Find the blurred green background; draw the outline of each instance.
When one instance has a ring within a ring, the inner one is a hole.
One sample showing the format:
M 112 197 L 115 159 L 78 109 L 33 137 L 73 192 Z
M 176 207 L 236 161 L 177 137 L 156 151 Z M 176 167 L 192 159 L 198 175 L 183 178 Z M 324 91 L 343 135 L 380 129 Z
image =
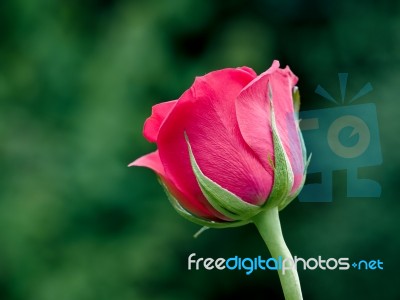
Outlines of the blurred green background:
M 151 170 L 127 167 L 128 162 L 156 148 L 142 137 L 142 126 L 155 103 L 178 98 L 191 84 L 195 76 L 223 67 L 250 66 L 260 73 L 268 68 L 273 59 L 279 59 L 283 66 L 287 64 L 299 76 L 303 110 L 329 107 L 329 103 L 313 92 L 319 83 L 335 97 L 339 95 L 337 72 L 349 72 L 348 94 L 353 96 L 364 83 L 371 82 L 375 89 L 357 103 L 376 103 L 383 159 L 383 165 L 360 169 L 361 176 L 381 182 L 382 198 L 346 198 L 346 171 L 334 172 L 334 201 L 330 203 L 301 203 L 297 200 L 281 213 L 281 220 L 286 240 L 294 255 L 305 257 L 349 257 L 353 259 L 381 259 L 384 263 L 384 271 L 299 271 L 305 299 L 400 299 L 398 279 L 400 239 L 399 234 L 399 158 L 400 8 L 399 1 L 326 1 L 278 0 L 190 1 L 36 0 L 1 0 L 0 8 L 0 299 L 20 300 L 183 299 L 283 299 L 277 273 L 270 271 L 258 271 L 249 276 L 240 271 L 187 271 L 187 256 L 194 252 L 200 257 L 267 256 L 266 248 L 252 225 L 235 229 L 209 230 L 196 239 L 192 237 L 199 227 L 179 217 L 171 207 Z

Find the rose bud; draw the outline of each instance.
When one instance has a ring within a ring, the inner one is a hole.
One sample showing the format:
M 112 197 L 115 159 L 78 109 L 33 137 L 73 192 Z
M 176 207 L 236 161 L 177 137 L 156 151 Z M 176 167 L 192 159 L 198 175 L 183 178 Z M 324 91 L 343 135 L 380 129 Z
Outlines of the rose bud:
M 306 166 L 306 154 L 298 121 L 299 95 L 295 85 L 298 79 L 288 67 L 280 70 L 278 61 L 274 61 L 271 67 L 259 76 L 251 69 L 247 67 L 222 69 L 197 78 L 191 87 L 177 100 L 161 103 L 153 106 L 152 115 L 145 121 L 143 133 L 147 141 L 156 143 L 158 150 L 141 157 L 128 166 L 141 166 L 149 168 L 156 172 L 174 207 L 181 215 L 194 222 L 207 227 L 223 227 L 238 226 L 251 222 L 254 216 L 269 207 L 277 207 L 281 210 L 294 199 L 300 191 L 304 183 Z

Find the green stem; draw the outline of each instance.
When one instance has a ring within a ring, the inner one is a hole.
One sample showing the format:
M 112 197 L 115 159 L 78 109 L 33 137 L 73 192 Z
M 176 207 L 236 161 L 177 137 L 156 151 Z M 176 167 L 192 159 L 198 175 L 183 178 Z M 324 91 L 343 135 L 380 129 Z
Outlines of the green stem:
M 272 208 L 268 208 L 254 217 L 253 221 L 269 250 L 272 257 L 278 260 L 278 256 L 282 256 L 282 261 L 289 259 L 293 262 L 292 256 L 284 241 L 281 229 L 278 210 L 277 206 Z M 284 295 L 286 300 L 299 300 L 303 299 L 297 270 L 294 268 L 292 269 L 286 269 L 283 275 L 282 269 L 278 269 L 278 272 Z M 289 266 L 288 262 L 285 266 Z M 282 265 L 285 265 L 283 262 Z

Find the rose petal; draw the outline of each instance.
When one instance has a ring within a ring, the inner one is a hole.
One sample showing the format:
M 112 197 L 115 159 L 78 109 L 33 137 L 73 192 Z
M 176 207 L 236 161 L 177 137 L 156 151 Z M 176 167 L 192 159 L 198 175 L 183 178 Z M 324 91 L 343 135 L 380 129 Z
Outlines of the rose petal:
M 161 160 L 164 166 L 167 176 L 179 184 L 179 188 L 202 202 L 206 201 L 197 183 L 190 164 L 187 145 L 184 138 L 184 132 L 187 133 L 195 157 L 203 173 L 209 178 L 247 202 L 255 204 L 263 204 L 270 192 L 272 177 L 265 170 L 241 136 L 236 119 L 235 100 L 240 91 L 255 77 L 247 70 L 235 69 L 225 69 L 210 73 L 202 77 L 197 78 L 191 89 L 185 92 L 165 121 L 160 129 L 157 143 L 159 147 Z
M 137 166 L 146 167 L 151 169 L 161 176 L 165 176 L 164 168 L 160 160 L 158 150 L 143 156 L 137 159 L 128 165 L 129 167 L 133 166 Z
M 272 101 L 278 132 L 290 162 L 294 175 L 294 183 L 292 187 L 292 192 L 296 190 L 302 182 L 304 163 L 302 157 L 301 143 L 299 137 L 299 130 L 294 110 L 292 93 L 294 85 L 297 83 L 297 77 L 292 73 L 288 67 L 280 70 L 278 61 L 274 61 L 271 67 L 247 85 L 240 94 L 236 102 L 236 108 L 239 126 L 241 132 L 244 139 L 257 155 L 268 172 L 272 172 L 269 160 L 274 158 L 267 156 L 273 152 L 273 142 L 271 130 L 265 130 L 271 128 L 270 119 L 271 121 L 270 101 Z M 269 96 L 269 86 L 271 89 L 272 99 Z
M 177 100 L 174 100 L 157 104 L 152 107 L 152 114 L 145 122 L 143 132 L 144 137 L 150 142 L 156 142 L 159 130 L 165 118 L 166 118 L 177 102 Z
M 246 72 L 252 76 L 253 77 L 257 77 L 257 74 L 253 69 L 246 66 L 242 66 L 244 67 L 236 68 L 238 69 Z
M 299 79 L 291 71 L 289 67 L 284 68 L 286 69 L 278 69 L 271 77 L 270 85 L 272 90 L 272 101 L 276 118 L 278 132 L 290 162 L 294 175 L 294 183 L 291 192 L 297 190 L 302 181 L 304 169 L 304 165 L 303 156 L 299 133 L 300 133 L 296 115 L 294 110 L 292 94 L 293 92 L 293 88 Z
M 172 194 L 179 202 L 182 206 L 190 212 L 197 216 L 212 220 L 227 220 L 222 215 L 217 212 L 211 207 L 200 202 L 195 199 L 189 194 L 187 194 L 177 188 L 173 181 L 169 179 L 165 176 L 164 168 L 162 164 L 160 159 L 158 150 L 149 154 L 143 156 L 139 158 L 130 164 L 129 163 L 129 167 L 134 166 L 138 166 L 150 168 L 158 174 L 166 185 L 168 189 Z
M 270 162 L 273 161 L 274 155 L 273 156 L 274 150 L 271 126 L 271 117 L 270 102 L 268 88 L 268 84 L 271 74 L 275 72 L 279 67 L 279 62 L 275 60 L 271 67 L 266 71 L 250 82 L 240 93 L 235 103 L 238 123 L 241 133 L 245 141 L 256 154 L 264 167 L 270 174 L 273 174 L 273 169 Z

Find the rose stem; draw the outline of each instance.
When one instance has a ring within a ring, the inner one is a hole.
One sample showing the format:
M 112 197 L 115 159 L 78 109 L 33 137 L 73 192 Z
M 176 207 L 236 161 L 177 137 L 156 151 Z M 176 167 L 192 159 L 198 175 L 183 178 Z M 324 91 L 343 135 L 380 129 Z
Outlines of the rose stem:
M 272 257 L 276 259 L 280 256 L 282 257 L 282 261 L 286 258 L 293 260 L 292 256 L 284 240 L 282 233 L 279 217 L 278 207 L 271 207 L 273 208 L 268 208 L 257 215 L 253 219 L 253 221 L 269 250 Z M 299 300 L 303 299 L 297 270 L 295 269 L 285 270 L 285 274 L 283 274 L 281 269 L 278 269 L 278 272 L 284 295 L 286 300 Z

